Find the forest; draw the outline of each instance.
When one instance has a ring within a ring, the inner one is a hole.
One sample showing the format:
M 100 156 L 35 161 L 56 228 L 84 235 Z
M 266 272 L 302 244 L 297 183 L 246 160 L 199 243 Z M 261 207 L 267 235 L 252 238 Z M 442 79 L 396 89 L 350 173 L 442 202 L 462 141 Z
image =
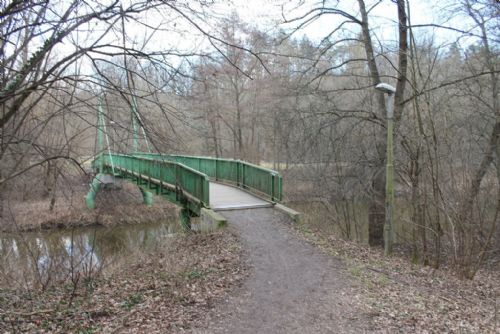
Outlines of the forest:
M 387 107 L 394 108 L 394 254 L 410 265 L 447 270 L 460 280 L 473 280 L 481 272 L 498 273 L 500 262 L 500 103 L 499 97 L 500 5 L 496 0 L 418 1 L 390 0 L 259 2 L 260 6 L 269 6 L 271 19 L 259 21 L 239 9 L 239 1 L 86 1 L 0 0 L 0 225 L 5 233 L 67 224 L 79 226 L 78 220 L 92 222 L 111 217 L 100 211 L 95 217 L 85 211 L 83 198 L 91 180 L 90 163 L 99 154 L 145 152 L 196 155 L 243 160 L 275 170 L 283 176 L 284 204 L 304 214 L 302 223 L 321 234 L 379 251 L 384 244 L 384 225 L 386 217 Z M 128 204 L 126 195 L 114 212 L 123 219 L 142 220 L 141 204 Z M 106 148 L 98 152 L 96 129 L 99 111 L 103 113 L 106 126 Z M 374 87 L 385 82 L 395 88 L 392 100 Z M 171 209 L 161 208 L 147 214 L 147 221 L 154 221 Z M 436 16 L 424 18 L 413 8 L 428 7 Z

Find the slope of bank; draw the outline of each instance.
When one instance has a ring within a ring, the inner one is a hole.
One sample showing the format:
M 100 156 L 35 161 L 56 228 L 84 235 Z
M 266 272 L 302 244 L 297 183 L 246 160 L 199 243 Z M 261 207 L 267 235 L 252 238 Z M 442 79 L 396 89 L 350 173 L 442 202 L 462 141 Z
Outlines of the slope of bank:
M 397 256 L 385 257 L 382 249 L 373 249 L 348 241 L 343 240 L 317 225 L 304 223 L 294 226 L 296 233 L 328 254 L 343 261 L 351 277 L 358 282 L 368 315 L 372 318 L 372 326 L 368 332 L 429 333 L 500 333 L 500 273 L 497 266 L 479 271 L 473 280 L 459 279 L 456 274 L 448 268 L 435 269 L 431 267 L 412 263 L 406 258 Z
M 124 263 L 112 263 L 94 275 L 88 275 L 84 272 L 74 274 L 62 281 L 53 281 L 46 286 L 27 287 L 21 281 L 0 287 L 0 332 L 5 333 L 28 332 L 49 333 L 86 333 L 109 332 L 160 333 L 184 331 L 194 325 L 232 289 L 240 284 L 245 276 L 245 267 L 241 260 L 241 250 L 237 236 L 227 231 L 221 231 L 208 235 L 182 235 L 170 239 L 153 251 L 131 255 Z
M 143 203 L 141 193 L 136 185 L 125 181 L 118 186 L 112 186 L 98 192 L 95 201 L 97 206 L 95 210 L 90 210 L 86 207 L 85 196 L 89 189 L 87 177 L 74 177 L 66 182 L 56 194 L 52 211 L 51 206 L 52 196 L 31 195 L 24 198 L 18 194 L 14 194 L 5 197 L 4 204 L 3 216 L 0 220 L 0 231 L 7 232 L 42 230 L 50 229 L 98 225 L 103 226 L 112 226 L 120 224 L 146 223 L 172 220 L 178 218 L 178 208 L 170 202 L 155 196 L 153 207 L 148 207 Z

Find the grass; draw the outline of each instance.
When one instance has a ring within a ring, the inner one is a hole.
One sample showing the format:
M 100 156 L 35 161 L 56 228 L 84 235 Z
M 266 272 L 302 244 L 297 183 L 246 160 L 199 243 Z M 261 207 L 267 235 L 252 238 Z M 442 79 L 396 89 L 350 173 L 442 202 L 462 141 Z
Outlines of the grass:
M 348 272 L 354 277 L 360 278 L 362 275 L 365 267 L 358 264 L 353 264 L 348 267 Z
M 312 243 L 319 246 L 327 253 L 342 259 L 348 275 L 357 282 L 355 292 L 366 307 L 368 313 L 373 314 L 373 330 L 377 332 L 423 332 L 490 333 L 498 333 L 498 311 L 499 281 L 500 277 L 496 271 L 481 271 L 473 281 L 459 279 L 452 271 L 445 268 L 438 270 L 411 262 L 406 253 L 398 253 L 390 257 L 384 257 L 382 249 L 366 247 L 340 237 L 328 226 L 333 224 L 330 218 L 321 217 L 322 213 L 316 207 L 310 206 L 308 210 L 302 209 L 305 218 L 301 224 L 294 225 L 297 231 Z
M 338 235 L 345 239 L 358 242 L 368 246 L 368 206 L 366 202 L 360 201 L 338 201 L 334 203 L 310 202 L 294 203 L 289 206 L 292 208 L 303 213 L 303 221 L 305 225 L 310 226 L 314 229 L 320 230 L 327 235 L 332 234 Z M 397 199 L 396 204 L 394 222 L 395 243 L 402 242 L 411 239 L 411 224 L 409 224 L 411 211 L 411 204 L 401 199 Z M 346 235 L 345 229 L 350 229 L 350 236 Z
M 134 307 L 134 306 L 143 302 L 144 298 L 142 294 L 138 293 L 130 295 L 129 295 L 122 304 L 122 307 L 127 310 L 129 310 Z
M 194 270 L 188 271 L 185 275 L 186 277 L 191 280 L 198 279 L 206 275 L 206 273 L 197 269 L 192 269 Z
M 89 328 L 83 328 L 78 330 L 78 334 L 91 334 L 96 332 L 96 328 L 92 327 L 87 327 Z

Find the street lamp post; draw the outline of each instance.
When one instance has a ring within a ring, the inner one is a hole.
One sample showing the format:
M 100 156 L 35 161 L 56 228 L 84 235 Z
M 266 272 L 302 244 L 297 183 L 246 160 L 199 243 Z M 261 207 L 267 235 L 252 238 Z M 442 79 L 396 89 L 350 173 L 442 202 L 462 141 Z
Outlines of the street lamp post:
M 376 89 L 386 94 L 387 94 L 386 102 L 387 122 L 387 133 L 386 174 L 386 189 L 385 212 L 384 237 L 384 252 L 386 256 L 392 253 L 393 239 L 393 222 L 394 200 L 394 167 L 393 162 L 394 158 L 393 153 L 393 114 L 394 94 L 396 90 L 393 86 L 385 83 L 381 83 L 376 86 Z

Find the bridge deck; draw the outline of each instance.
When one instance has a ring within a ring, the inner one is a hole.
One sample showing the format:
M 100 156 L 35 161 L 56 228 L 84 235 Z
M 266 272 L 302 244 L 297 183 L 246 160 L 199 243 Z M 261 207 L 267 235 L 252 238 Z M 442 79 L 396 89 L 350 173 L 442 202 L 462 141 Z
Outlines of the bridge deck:
M 272 203 L 268 202 L 238 188 L 213 182 L 210 182 L 210 206 L 215 211 L 243 209 L 253 208 L 272 207 Z

